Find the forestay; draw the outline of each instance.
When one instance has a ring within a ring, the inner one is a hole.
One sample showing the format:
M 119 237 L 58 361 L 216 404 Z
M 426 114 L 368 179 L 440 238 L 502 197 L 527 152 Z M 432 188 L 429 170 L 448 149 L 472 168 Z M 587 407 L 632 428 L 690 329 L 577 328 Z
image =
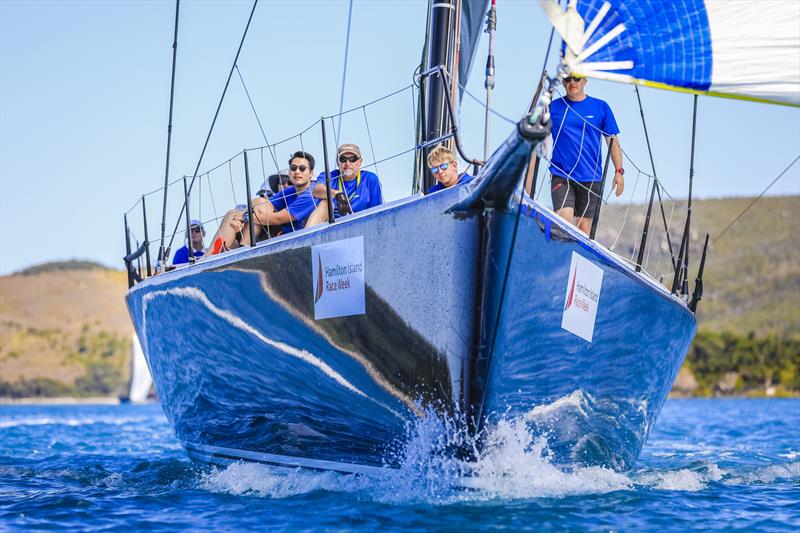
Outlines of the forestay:
M 636 0 L 571 0 L 563 11 L 555 0 L 538 0 L 551 22 L 566 44 L 564 63 L 569 71 L 590 77 L 667 89 L 796 106 L 800 106 L 800 3 L 796 0 L 778 0 L 767 2 L 732 2 L 701 0 Z

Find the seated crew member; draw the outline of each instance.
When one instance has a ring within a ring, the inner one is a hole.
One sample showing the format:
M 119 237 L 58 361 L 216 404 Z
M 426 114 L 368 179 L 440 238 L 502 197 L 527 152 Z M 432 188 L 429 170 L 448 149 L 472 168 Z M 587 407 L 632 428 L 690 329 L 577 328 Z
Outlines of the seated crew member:
M 291 186 L 290 178 L 288 174 L 288 169 L 282 170 L 278 173 L 270 175 L 261 185 L 255 196 L 265 198 L 270 198 L 274 194 L 279 192 L 285 188 Z
M 281 233 L 285 234 L 305 227 L 307 219 L 319 202 L 312 194 L 311 183 L 315 161 L 312 155 L 303 151 L 296 151 L 289 161 L 289 176 L 292 186 L 288 187 L 282 187 L 278 178 L 278 186 L 281 190 L 277 192 L 267 201 L 262 198 L 256 198 L 253 203 L 254 223 L 254 232 L 257 237 L 264 226 L 281 226 Z
M 194 257 L 197 258 L 201 257 L 205 254 L 204 243 L 205 230 L 201 222 L 197 220 L 193 220 L 190 222 L 191 244 Z M 176 251 L 172 261 L 173 265 L 185 264 L 189 262 L 189 245 L 185 245 Z
M 290 179 L 292 186 L 284 188 L 268 199 L 260 197 L 254 198 L 252 202 L 254 229 L 254 239 L 257 240 L 267 226 L 278 226 L 280 233 L 284 234 L 305 227 L 306 221 L 318 202 L 312 195 L 310 186 L 314 165 L 314 157 L 305 152 L 299 151 L 293 154 L 290 160 Z M 246 219 L 247 206 L 241 205 L 226 214 L 214 239 L 210 253 L 214 254 L 239 247 L 249 242 L 249 226 Z
M 382 190 L 379 178 L 375 173 L 361 169 L 362 155 L 359 147 L 355 144 L 342 144 L 337 151 L 337 163 L 339 168 L 331 172 L 331 192 L 334 197 L 335 218 L 383 204 Z M 321 202 L 312 216 L 309 220 L 309 226 L 328 220 L 326 202 Z M 314 197 L 320 199 L 326 199 L 325 173 L 321 172 L 317 178 L 313 191 Z
M 458 170 L 458 164 L 453 152 L 442 145 L 439 145 L 428 154 L 427 160 L 430 171 L 437 180 L 437 183 L 428 190 L 428 194 L 452 187 L 459 184 L 467 183 L 474 178 L 465 171 L 459 175 Z

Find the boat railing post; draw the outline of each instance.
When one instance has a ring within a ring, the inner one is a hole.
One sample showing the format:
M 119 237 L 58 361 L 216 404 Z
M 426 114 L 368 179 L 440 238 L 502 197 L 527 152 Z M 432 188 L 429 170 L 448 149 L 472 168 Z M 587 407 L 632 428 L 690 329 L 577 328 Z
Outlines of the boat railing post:
M 145 252 L 147 268 L 147 275 L 148 277 L 152 276 L 150 248 L 147 219 L 147 214 L 145 202 L 145 197 L 146 196 L 142 195 L 142 208 L 143 216 L 144 234 Z
M 593 218 L 590 233 L 590 239 L 595 240 L 596 231 L 598 226 L 599 217 L 602 206 L 604 194 L 604 186 L 611 157 L 611 153 L 615 139 L 614 137 L 609 137 L 608 150 L 606 157 L 600 186 L 599 197 L 596 211 Z M 537 159 L 537 166 L 538 164 L 538 157 Z
M 254 227 L 254 218 L 250 184 L 249 177 L 249 168 L 247 150 L 243 149 L 244 160 L 245 180 L 247 200 L 248 226 L 249 232 L 249 243 L 251 247 L 255 246 Z
M 643 227 L 639 250 L 636 263 L 635 271 L 639 273 L 642 269 L 642 264 L 644 256 L 644 250 L 646 246 L 653 204 L 655 196 L 656 188 L 658 185 L 658 181 L 654 178 L 653 184 L 649 201 L 645 222 Z
M 191 225 L 189 211 L 189 197 L 187 185 L 186 177 L 184 174 L 183 178 L 184 200 L 185 209 L 184 211 L 186 226 L 186 232 L 187 246 L 189 251 L 188 256 L 190 265 L 195 262 L 194 252 L 192 248 L 191 239 Z
M 321 123 L 322 135 L 323 157 L 325 173 L 326 197 L 328 216 L 328 221 L 330 225 L 334 222 L 334 217 L 331 186 L 327 144 L 325 118 L 321 116 L 320 123 Z
M 131 265 L 129 257 L 131 253 L 130 235 L 127 220 L 127 213 L 124 216 L 124 228 L 125 236 L 126 252 L 125 263 L 129 289 L 133 287 L 133 279 L 131 271 Z
M 687 245 L 688 231 L 688 227 L 685 226 L 679 250 L 678 261 L 679 268 L 675 270 L 671 292 L 673 293 L 677 293 L 682 285 L 684 276 L 688 276 L 688 273 L 683 270 L 683 259 Z

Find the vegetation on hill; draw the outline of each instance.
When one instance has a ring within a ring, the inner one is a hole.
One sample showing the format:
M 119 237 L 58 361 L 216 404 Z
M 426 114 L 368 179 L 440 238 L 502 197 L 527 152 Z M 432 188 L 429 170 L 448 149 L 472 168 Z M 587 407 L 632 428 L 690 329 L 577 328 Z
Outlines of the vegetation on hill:
M 682 395 L 751 394 L 798 394 L 800 387 L 800 226 L 800 196 L 763 198 L 720 239 L 714 240 L 737 214 L 751 201 L 747 198 L 695 201 L 690 252 L 692 289 L 706 231 L 712 238 L 704 278 L 705 292 L 698 308 L 699 333 L 690 351 L 674 391 Z M 124 303 L 126 273 L 108 270 L 95 262 L 74 260 L 37 265 L 12 276 L 0 277 L 0 397 L 116 395 L 124 392 L 129 370 L 131 326 Z M 636 251 L 645 214 L 645 206 L 616 206 L 604 208 L 597 239 L 623 257 L 631 257 Z M 672 277 L 668 247 L 659 212 L 653 220 L 646 262 L 648 271 L 670 285 Z M 684 221 L 685 204 L 666 204 L 673 247 L 677 251 Z
M 692 373 L 697 383 L 694 395 L 704 396 L 726 394 L 764 394 L 782 396 L 789 394 L 797 394 L 800 388 L 800 335 L 781 338 L 775 334 L 758 337 L 754 334 L 739 335 L 726 331 L 719 333 L 711 331 L 702 331 L 697 335 L 683 366 Z
M 27 276 L 50 272 L 56 272 L 70 270 L 88 270 L 99 269 L 104 270 L 108 268 L 97 262 L 89 260 L 83 260 L 71 259 L 73 260 L 49 262 L 29 267 L 22 270 L 17 273 L 19 275 L 27 275 Z
M 11 397 L 44 396 L 81 396 L 116 395 L 124 392 L 129 370 L 131 325 L 124 306 L 126 279 L 124 272 L 93 268 L 84 269 L 49 268 L 37 274 L 5 276 L 0 279 L 0 396 Z

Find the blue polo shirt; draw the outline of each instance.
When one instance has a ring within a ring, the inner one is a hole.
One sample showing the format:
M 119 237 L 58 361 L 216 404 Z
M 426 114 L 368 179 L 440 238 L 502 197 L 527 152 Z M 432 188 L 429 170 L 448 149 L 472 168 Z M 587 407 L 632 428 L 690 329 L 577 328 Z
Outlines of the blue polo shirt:
M 378 176 L 374 173 L 365 170 L 361 170 L 359 175 L 356 179 L 348 181 L 340 177 L 340 172 L 338 169 L 331 172 L 331 189 L 342 190 L 342 186 L 349 200 L 351 208 L 354 213 L 383 204 L 382 189 Z M 317 178 L 316 183 L 325 186 L 325 173 L 321 172 Z M 339 216 L 337 211 L 334 216 Z
M 452 187 L 466 183 L 472 180 L 474 178 L 466 172 L 463 172 L 460 176 L 457 182 Z M 442 190 L 445 188 L 441 183 L 437 181 L 437 183 L 432 186 L 428 191 L 428 194 Z
M 188 246 L 184 245 L 175 252 L 172 263 L 173 265 L 184 264 L 189 262 L 189 250 Z M 194 253 L 195 258 L 203 257 L 205 251 L 201 250 L 199 251 L 195 250 Z
M 295 221 L 282 225 L 283 233 L 288 233 L 292 231 L 304 228 L 307 220 L 311 213 L 313 212 L 319 201 L 312 196 L 312 188 L 310 187 L 298 194 L 294 186 L 286 188 L 270 197 L 269 200 L 277 212 L 286 209 Z
M 579 182 L 599 181 L 602 177 L 602 164 L 601 135 L 607 137 L 619 134 L 619 130 L 612 111 L 606 101 L 587 96 L 583 101 L 574 102 L 565 97 L 553 101 L 550 107 L 552 126 L 553 147 L 550 170 L 553 175 L 569 178 Z

